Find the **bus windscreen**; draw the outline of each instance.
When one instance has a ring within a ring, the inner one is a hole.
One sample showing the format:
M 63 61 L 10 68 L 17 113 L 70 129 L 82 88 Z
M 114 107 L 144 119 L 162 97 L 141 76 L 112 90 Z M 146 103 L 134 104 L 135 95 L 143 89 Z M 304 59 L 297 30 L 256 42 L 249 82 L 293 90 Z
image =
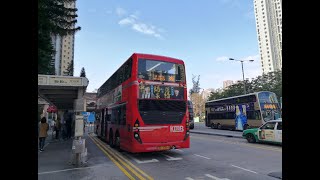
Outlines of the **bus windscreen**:
M 258 96 L 260 103 L 263 119 L 266 121 L 279 119 L 281 115 L 280 108 L 277 98 L 275 94 L 271 92 L 260 92 L 258 95 Z
M 155 60 L 143 59 L 139 59 L 138 64 L 138 78 L 139 78 L 152 81 L 173 82 L 185 82 L 184 71 L 184 65 L 182 64 L 178 64 L 174 63 Z

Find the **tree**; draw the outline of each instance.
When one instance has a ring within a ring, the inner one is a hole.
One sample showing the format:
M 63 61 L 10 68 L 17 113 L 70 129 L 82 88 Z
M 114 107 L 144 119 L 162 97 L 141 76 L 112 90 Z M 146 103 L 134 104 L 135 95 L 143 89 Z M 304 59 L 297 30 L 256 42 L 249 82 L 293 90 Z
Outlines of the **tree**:
M 77 16 L 76 14 L 77 8 L 66 7 L 68 4 L 77 2 L 75 0 L 38 0 L 38 74 L 54 74 L 54 67 L 50 64 L 54 56 L 55 52 L 53 48 L 51 37 L 53 35 L 58 35 L 65 36 L 63 35 L 73 34 L 81 29 L 80 27 L 74 27 L 77 22 L 76 18 Z
M 246 86 L 246 91 L 247 93 L 251 93 L 261 91 L 269 91 L 273 92 L 277 95 L 278 99 L 279 100 L 282 95 L 282 71 L 273 71 L 275 72 L 270 72 L 266 74 L 259 76 L 251 81 L 245 80 Z M 234 96 L 243 95 L 243 81 L 239 81 L 239 82 L 228 87 L 223 91 L 221 93 L 217 92 L 212 92 L 209 97 L 208 100 L 212 100 L 230 97 Z
M 73 76 L 74 69 L 73 65 L 73 61 L 72 60 L 69 64 L 68 62 L 68 66 L 66 70 L 67 71 L 62 72 L 67 76 Z
M 190 92 L 190 96 L 194 93 L 199 93 L 200 87 L 200 82 L 199 84 L 200 76 L 201 75 L 198 75 L 198 79 L 196 80 L 195 81 L 196 76 L 195 75 L 191 75 L 194 76 L 192 78 L 193 86 L 191 90 L 190 88 L 189 94 Z
M 81 68 L 80 77 L 86 77 L 86 75 L 84 67 L 82 69 Z

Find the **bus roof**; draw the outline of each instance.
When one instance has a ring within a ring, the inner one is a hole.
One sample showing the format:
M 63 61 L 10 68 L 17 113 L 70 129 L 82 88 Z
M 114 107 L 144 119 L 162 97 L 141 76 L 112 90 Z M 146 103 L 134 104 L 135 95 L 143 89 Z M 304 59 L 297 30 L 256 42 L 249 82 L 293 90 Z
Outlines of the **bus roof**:
M 146 59 L 150 58 L 156 60 L 167 60 L 165 59 L 175 61 L 177 63 L 184 63 L 183 60 L 170 57 L 166 56 L 157 55 L 151 54 L 135 53 L 134 52 L 132 56 L 136 55 L 137 56 L 141 58 L 146 58 Z
M 255 95 L 262 92 L 268 92 L 272 93 L 274 92 L 266 91 L 258 91 L 260 92 L 256 92 L 243 95 L 235 96 L 224 98 L 214 100 L 208 101 L 205 103 L 214 102 L 215 102 L 223 100 L 231 99 L 235 98 L 248 96 L 251 95 Z

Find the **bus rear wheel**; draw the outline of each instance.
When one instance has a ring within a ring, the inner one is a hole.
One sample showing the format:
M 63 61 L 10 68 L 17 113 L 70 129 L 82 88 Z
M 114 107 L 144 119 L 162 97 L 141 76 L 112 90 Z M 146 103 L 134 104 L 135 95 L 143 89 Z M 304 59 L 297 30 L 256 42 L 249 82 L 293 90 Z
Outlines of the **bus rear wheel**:
M 245 124 L 243 128 L 243 130 L 245 130 L 249 128 L 249 125 L 247 124 Z
M 222 126 L 219 122 L 217 125 L 217 128 L 221 130 L 222 128 Z

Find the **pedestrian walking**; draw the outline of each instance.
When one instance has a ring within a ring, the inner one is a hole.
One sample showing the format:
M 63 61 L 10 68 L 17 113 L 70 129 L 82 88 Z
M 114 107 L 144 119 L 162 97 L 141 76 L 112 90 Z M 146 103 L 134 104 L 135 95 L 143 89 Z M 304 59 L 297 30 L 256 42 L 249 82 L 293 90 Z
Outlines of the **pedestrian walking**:
M 49 130 L 49 126 L 45 117 L 44 116 L 41 120 L 40 124 L 39 133 L 39 144 L 40 152 L 44 151 L 45 140 L 48 135 L 47 131 Z

